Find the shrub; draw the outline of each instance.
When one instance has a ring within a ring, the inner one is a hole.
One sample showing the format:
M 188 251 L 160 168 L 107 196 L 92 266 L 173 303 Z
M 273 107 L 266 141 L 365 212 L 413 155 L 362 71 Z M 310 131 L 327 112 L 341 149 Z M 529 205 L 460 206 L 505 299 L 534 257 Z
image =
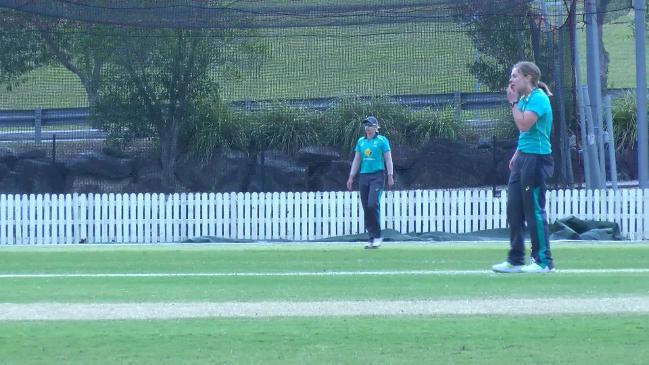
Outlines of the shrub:
M 255 113 L 255 122 L 253 122 L 254 128 L 252 136 L 259 148 L 264 149 L 274 149 L 293 154 L 303 147 L 319 143 L 319 129 L 314 121 L 317 120 L 314 116 L 315 112 L 306 109 L 289 107 L 286 103 L 274 103 L 266 110 Z
M 368 114 L 378 117 L 381 127 L 380 132 L 390 139 L 392 144 L 406 144 L 416 148 L 421 146 L 432 138 L 439 137 L 454 139 L 460 134 L 460 124 L 455 119 L 455 115 L 452 108 L 441 109 L 425 108 L 417 110 L 398 104 L 386 97 L 377 97 L 367 100 L 356 98 L 342 99 L 333 107 L 325 111 L 291 107 L 281 102 L 270 104 L 265 110 L 254 112 L 237 111 L 219 100 L 200 104 L 190 121 L 183 131 L 183 144 L 191 151 L 203 156 L 209 156 L 218 149 L 239 149 L 253 153 L 260 150 L 276 149 L 291 154 L 308 145 L 322 145 L 335 147 L 344 152 L 352 152 L 357 139 L 364 134 L 361 122 Z
M 352 151 L 355 145 L 356 141 L 363 132 L 361 122 L 369 113 L 368 103 L 358 98 L 346 98 L 340 100 L 334 107 L 322 113 L 320 118 L 323 124 L 323 128 L 321 134 L 321 141 L 323 145 L 335 146 L 346 152 Z
M 446 107 L 440 110 L 429 108 L 425 108 L 412 113 L 412 123 L 414 131 L 411 137 L 411 144 L 417 146 L 421 146 L 432 138 L 439 137 L 453 139 L 457 137 L 459 129 L 459 124 L 456 119 L 453 107 Z
M 450 109 L 437 110 L 430 108 L 415 110 L 397 103 L 386 97 L 377 97 L 367 100 L 362 100 L 358 98 L 344 99 L 335 107 L 328 111 L 325 118 L 327 127 L 323 140 L 326 144 L 343 147 L 344 151 L 352 151 L 356 141 L 363 133 L 361 122 L 367 115 L 372 115 L 378 118 L 381 127 L 380 132 L 386 136 L 394 144 L 407 144 L 415 147 L 419 147 L 431 138 L 435 137 L 456 138 L 458 126 Z
M 249 149 L 251 124 L 249 115 L 243 112 L 233 110 L 226 104 L 219 100 L 214 100 L 209 103 L 201 103 L 197 106 L 188 123 L 183 129 L 181 137 L 184 145 L 188 151 L 202 157 L 206 157 L 210 156 L 217 150 L 222 149 L 224 150 L 235 149 L 246 151 Z
M 634 92 L 630 91 L 626 91 L 622 96 L 613 100 L 612 111 L 616 150 L 633 149 L 637 142 L 637 125 L 636 102 L 636 96 Z

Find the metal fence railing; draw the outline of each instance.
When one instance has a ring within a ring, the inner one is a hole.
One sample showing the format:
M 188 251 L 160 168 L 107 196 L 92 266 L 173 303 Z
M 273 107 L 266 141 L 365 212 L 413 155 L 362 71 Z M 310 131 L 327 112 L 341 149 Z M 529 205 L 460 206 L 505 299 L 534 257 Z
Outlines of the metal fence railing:
M 107 134 L 103 131 L 92 127 L 89 120 L 89 113 L 88 108 L 57 108 L 55 109 L 9 110 L 0 110 L 0 141 L 25 141 L 32 140 L 38 143 L 42 141 L 53 140 L 54 134 L 58 140 L 68 140 L 105 139 Z M 504 93 L 494 92 L 456 92 L 456 93 L 409 95 L 398 95 L 390 97 L 397 103 L 414 108 L 433 107 L 437 108 L 450 107 L 455 109 L 458 115 L 462 111 L 473 111 L 498 108 L 503 106 L 506 101 Z M 336 98 L 315 98 L 311 99 L 285 100 L 286 104 L 292 107 L 325 110 L 335 105 L 340 100 Z M 236 101 L 232 103 L 234 107 L 251 111 L 261 111 L 274 101 L 268 100 L 259 101 Z M 630 89 L 619 88 L 608 90 L 609 94 L 615 97 L 623 94 Z M 53 129 L 46 126 L 60 126 L 63 128 Z M 75 128 L 64 128 L 73 124 Z
M 0 111 L 0 141 L 25 141 L 32 140 L 37 143 L 54 139 L 65 140 L 105 139 L 107 134 L 103 131 L 98 129 L 92 128 L 88 119 L 88 108 L 70 108 L 42 109 L 38 108 L 33 110 L 16 110 Z
M 0 141 L 23 141 L 32 140 L 37 143 L 53 139 L 55 134 L 58 140 L 67 139 L 102 139 L 106 137 L 106 132 L 91 127 L 88 108 L 58 108 L 56 109 L 10 110 L 0 111 Z M 391 96 L 395 102 L 413 108 L 433 107 L 437 108 L 450 107 L 456 109 L 459 119 L 459 113 L 464 110 L 470 111 L 502 107 L 506 101 L 504 93 L 485 92 L 481 93 L 472 92 L 466 93 L 457 92 L 443 94 L 403 95 Z M 292 107 L 319 110 L 325 110 L 336 104 L 340 100 L 336 98 L 315 98 L 313 99 L 287 100 L 283 102 Z M 233 107 L 252 111 L 259 111 L 267 107 L 274 101 L 268 100 L 258 101 L 237 101 L 232 103 Z M 54 130 L 46 126 L 57 126 L 74 125 L 74 128 L 60 128 Z

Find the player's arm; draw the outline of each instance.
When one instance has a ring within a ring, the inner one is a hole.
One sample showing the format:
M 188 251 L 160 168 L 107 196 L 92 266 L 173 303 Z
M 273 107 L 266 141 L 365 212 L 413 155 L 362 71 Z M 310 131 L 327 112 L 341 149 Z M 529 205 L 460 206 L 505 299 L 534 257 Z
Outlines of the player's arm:
M 519 153 L 518 149 L 517 149 L 511 158 L 509 162 L 509 169 L 512 170 L 514 162 L 519 155 Z
M 518 93 L 514 88 L 513 84 L 511 82 L 506 90 L 507 94 L 507 99 L 511 106 L 513 118 L 516 126 L 519 131 L 524 132 L 528 131 L 536 122 L 538 118 L 537 114 L 531 111 L 522 111 L 518 109 L 517 102 L 520 97 Z
M 350 171 L 348 180 L 347 181 L 347 186 L 348 190 L 352 190 L 352 186 L 354 179 L 355 175 L 358 173 L 360 166 L 361 158 L 360 153 L 356 150 L 352 163 Z
M 517 128 L 521 131 L 524 132 L 528 131 L 536 122 L 538 119 L 537 113 L 530 111 L 523 111 L 519 110 L 515 103 L 512 107 L 513 118 Z
M 390 187 L 394 185 L 394 171 L 393 162 L 392 158 L 391 151 L 386 151 L 388 152 L 384 152 L 383 156 L 384 158 L 387 175 L 387 182 Z

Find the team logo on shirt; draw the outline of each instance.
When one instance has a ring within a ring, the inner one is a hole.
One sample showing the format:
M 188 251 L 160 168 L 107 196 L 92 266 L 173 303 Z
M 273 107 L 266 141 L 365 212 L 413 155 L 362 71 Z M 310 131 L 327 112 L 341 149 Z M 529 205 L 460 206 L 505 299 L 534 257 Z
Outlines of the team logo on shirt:
M 366 157 L 371 157 L 372 153 L 371 149 L 370 148 L 366 148 L 364 151 L 365 158 Z

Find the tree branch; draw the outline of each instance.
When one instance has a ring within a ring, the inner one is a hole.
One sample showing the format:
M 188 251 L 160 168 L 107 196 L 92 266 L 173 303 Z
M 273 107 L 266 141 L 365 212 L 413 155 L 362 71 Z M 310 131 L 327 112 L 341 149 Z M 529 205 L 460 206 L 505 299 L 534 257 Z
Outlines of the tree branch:
M 75 74 L 80 78 L 81 81 L 85 86 L 88 82 L 88 76 L 83 74 L 83 72 L 74 64 L 70 58 L 59 46 L 55 40 L 51 37 L 49 28 L 45 26 L 40 22 L 33 22 L 34 26 L 38 29 L 41 36 L 51 50 L 62 65 Z

